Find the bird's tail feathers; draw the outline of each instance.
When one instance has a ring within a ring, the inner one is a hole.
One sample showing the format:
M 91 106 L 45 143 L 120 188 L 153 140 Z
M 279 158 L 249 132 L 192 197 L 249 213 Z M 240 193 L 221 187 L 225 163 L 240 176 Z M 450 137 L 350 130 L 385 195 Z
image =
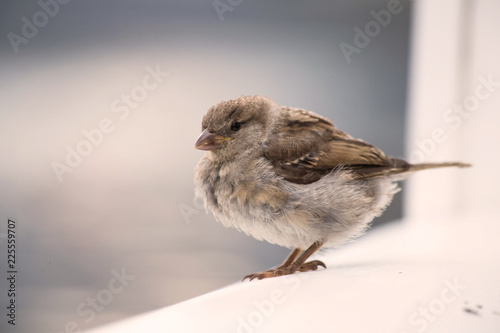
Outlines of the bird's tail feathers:
M 399 169 L 397 168 L 393 169 L 389 174 L 394 180 L 398 181 L 406 179 L 409 175 L 415 172 L 423 170 L 430 169 L 449 167 L 457 167 L 461 168 L 470 167 L 471 165 L 466 163 L 456 162 L 443 162 L 441 163 L 427 163 L 409 164 L 405 169 L 404 167 Z
M 409 170 L 407 170 L 411 172 L 429 169 L 447 167 L 458 167 L 460 168 L 471 167 L 471 164 L 458 162 L 444 162 L 440 163 L 427 163 L 411 164 Z
M 365 166 L 362 168 L 354 169 L 358 179 L 365 179 L 383 177 L 390 176 L 393 180 L 397 181 L 406 179 L 409 175 L 417 171 L 429 169 L 448 167 L 458 167 L 462 168 L 471 166 L 470 164 L 458 162 L 429 163 L 411 164 L 401 159 L 393 158 L 389 158 L 389 165 L 379 166 Z

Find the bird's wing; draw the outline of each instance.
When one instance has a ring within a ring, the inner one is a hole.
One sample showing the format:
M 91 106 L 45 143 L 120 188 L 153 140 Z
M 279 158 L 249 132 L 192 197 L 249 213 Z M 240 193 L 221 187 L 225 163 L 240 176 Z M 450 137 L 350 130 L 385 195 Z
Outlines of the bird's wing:
M 302 184 L 311 183 L 318 180 L 333 169 L 340 167 L 351 170 L 359 178 L 370 178 L 384 175 L 395 168 L 406 168 L 408 164 L 401 160 L 385 156 L 383 152 L 375 147 L 361 140 L 356 139 L 334 127 L 333 123 L 327 119 L 308 111 L 294 108 L 284 108 L 280 126 L 276 126 L 279 130 L 271 134 L 266 143 L 265 156 L 272 164 L 277 174 L 289 181 Z

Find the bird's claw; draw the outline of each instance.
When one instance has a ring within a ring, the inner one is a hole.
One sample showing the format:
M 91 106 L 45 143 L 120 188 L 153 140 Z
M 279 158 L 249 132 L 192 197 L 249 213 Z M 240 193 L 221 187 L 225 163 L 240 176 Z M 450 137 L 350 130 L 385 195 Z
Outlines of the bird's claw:
M 302 272 L 313 271 L 317 270 L 319 266 L 326 268 L 326 266 L 323 262 L 318 260 L 307 262 L 297 267 L 293 265 L 286 267 L 280 267 L 266 271 L 262 272 L 255 273 L 247 275 L 243 278 L 243 281 L 247 279 L 251 281 L 254 279 L 262 280 L 262 279 L 281 276 L 288 275 L 292 274 L 298 271 Z
M 317 270 L 319 266 L 320 266 L 326 269 L 326 265 L 321 261 L 319 260 L 315 260 L 313 261 L 307 262 L 301 265 L 297 270 L 302 272 L 313 271 Z

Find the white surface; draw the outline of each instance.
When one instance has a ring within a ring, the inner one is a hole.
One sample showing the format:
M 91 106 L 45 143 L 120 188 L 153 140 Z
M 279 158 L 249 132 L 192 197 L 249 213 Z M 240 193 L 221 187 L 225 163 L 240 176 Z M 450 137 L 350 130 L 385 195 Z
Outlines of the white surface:
M 426 217 L 445 211 L 460 213 L 466 210 L 489 211 L 497 208 L 500 179 L 497 174 L 498 150 L 496 144 L 500 139 L 500 43 L 493 41 L 498 41 L 500 1 L 494 0 L 461 1 L 451 0 L 420 0 L 414 2 L 413 37 L 411 48 L 410 77 L 407 156 L 414 161 L 419 154 L 424 161 L 461 161 L 473 164 L 473 171 L 451 170 L 444 172 L 429 172 L 417 174 L 410 178 L 406 190 L 406 216 L 421 217 L 418 223 L 425 223 Z M 478 106 L 466 110 L 467 99 L 474 99 L 482 83 L 482 79 L 491 78 L 495 83 L 491 91 L 481 87 L 479 92 L 489 94 L 478 102 Z M 432 135 L 435 130 L 442 131 L 442 140 L 433 140 Z M 463 113 L 456 112 L 460 106 L 464 109 Z M 451 116 L 458 120 L 450 121 Z
M 90 331 L 90 333 L 139 332 L 396 332 L 500 332 L 500 267 L 498 263 L 500 225 L 496 218 L 485 216 L 474 216 L 478 227 L 471 231 L 468 226 L 471 216 L 444 223 L 440 221 L 417 228 L 410 226 L 415 224 L 396 224 L 376 230 L 359 241 L 322 257 L 329 269 L 320 271 L 296 274 L 291 276 L 250 282 L 239 282 L 227 287 L 185 302 Z M 477 311 L 477 315 L 465 312 L 466 307 Z
M 467 28 L 462 26 L 463 2 L 454 0 L 431 1 L 425 0 L 415 2 L 412 25 L 418 27 L 413 33 L 411 46 L 410 79 L 409 89 L 408 142 L 407 156 L 411 162 L 424 162 L 459 161 L 464 158 L 455 147 L 459 144 L 455 134 L 444 121 L 442 116 L 459 98 L 460 89 L 463 84 L 463 67 L 462 60 L 463 30 Z M 411 215 L 425 217 L 444 210 L 450 211 L 454 209 L 454 200 L 456 192 L 461 190 L 460 174 L 453 171 L 437 174 L 432 172 L 421 177 L 416 175 L 410 179 L 407 194 L 406 215 Z M 446 138 L 441 140 L 441 136 L 433 137 L 433 132 L 440 129 L 445 132 Z M 434 200 L 428 200 L 427 192 L 433 190 Z

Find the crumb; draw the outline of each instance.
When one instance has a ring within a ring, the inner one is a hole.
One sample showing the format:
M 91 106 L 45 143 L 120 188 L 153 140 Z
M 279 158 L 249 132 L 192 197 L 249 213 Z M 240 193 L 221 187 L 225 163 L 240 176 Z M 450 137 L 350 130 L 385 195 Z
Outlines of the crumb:
M 464 308 L 464 312 L 478 316 L 479 316 L 479 313 L 475 310 L 468 308 Z

